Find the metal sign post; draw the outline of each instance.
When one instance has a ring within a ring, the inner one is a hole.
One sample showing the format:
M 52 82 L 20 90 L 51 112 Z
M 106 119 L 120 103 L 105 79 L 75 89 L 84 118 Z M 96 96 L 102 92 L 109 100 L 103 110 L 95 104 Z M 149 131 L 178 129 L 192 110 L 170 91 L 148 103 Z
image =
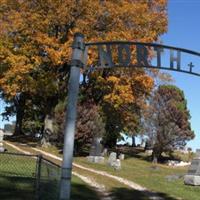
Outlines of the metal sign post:
M 68 90 L 68 94 L 67 109 L 65 125 L 64 137 L 64 141 L 63 158 L 62 169 L 60 191 L 60 200 L 69 200 L 70 198 L 71 184 L 71 180 L 72 164 L 73 160 L 74 138 L 75 132 L 76 112 L 77 102 L 79 90 L 80 68 L 84 65 L 83 64 L 84 40 L 83 42 L 84 37 L 82 34 L 78 33 L 74 35 L 74 42 L 72 48 L 73 48 L 70 75 Z

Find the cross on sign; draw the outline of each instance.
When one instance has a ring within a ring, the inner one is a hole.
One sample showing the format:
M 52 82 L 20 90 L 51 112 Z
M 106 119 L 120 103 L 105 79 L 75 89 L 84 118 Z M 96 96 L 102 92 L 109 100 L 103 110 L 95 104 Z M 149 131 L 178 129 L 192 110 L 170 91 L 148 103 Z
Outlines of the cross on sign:
M 192 62 L 191 61 L 188 65 L 190 68 L 190 72 L 192 72 L 192 69 L 194 66 Z

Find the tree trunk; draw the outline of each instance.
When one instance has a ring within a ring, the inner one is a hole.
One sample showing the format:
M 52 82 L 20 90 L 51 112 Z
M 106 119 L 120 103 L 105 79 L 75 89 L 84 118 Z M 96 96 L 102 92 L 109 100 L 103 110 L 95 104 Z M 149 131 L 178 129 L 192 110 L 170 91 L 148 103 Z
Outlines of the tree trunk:
M 136 147 L 135 138 L 134 134 L 133 136 L 132 134 L 132 147 Z
M 14 135 L 22 135 L 22 124 L 24 116 L 24 111 L 25 101 L 25 97 L 21 95 L 20 96 L 18 100 L 15 104 L 16 108 L 16 122 L 15 126 Z
M 158 162 L 161 158 L 162 150 L 161 152 L 159 148 L 159 151 L 158 149 L 154 147 L 153 149 L 152 156 L 152 162 L 156 164 L 158 163 Z
M 50 137 L 52 137 L 54 131 L 53 128 L 53 117 L 50 113 L 49 115 L 46 115 L 44 121 L 44 125 L 43 136 L 41 140 L 41 144 L 44 148 L 45 147 L 51 146 L 50 139 Z
M 14 135 L 21 135 L 22 133 L 22 127 L 23 115 L 23 111 L 20 109 L 18 109 L 16 115 L 16 122 L 15 126 Z

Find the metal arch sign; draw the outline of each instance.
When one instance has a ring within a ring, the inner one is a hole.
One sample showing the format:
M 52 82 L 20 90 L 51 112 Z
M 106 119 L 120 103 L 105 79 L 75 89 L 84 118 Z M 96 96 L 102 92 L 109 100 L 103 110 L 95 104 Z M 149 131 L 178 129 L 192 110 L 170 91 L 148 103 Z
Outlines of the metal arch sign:
M 200 63 L 200 53 L 185 49 L 174 47 L 157 44 L 134 42 L 106 42 L 88 43 L 84 43 L 84 36 L 78 32 L 74 37 L 71 66 L 70 71 L 70 76 L 68 88 L 68 93 L 67 112 L 65 121 L 63 158 L 61 179 L 60 184 L 60 200 L 70 200 L 71 176 L 73 155 L 76 115 L 76 110 L 79 90 L 80 72 L 80 68 L 84 66 L 87 70 L 87 66 L 97 68 L 133 67 L 143 67 L 176 71 L 187 73 L 194 75 L 200 76 L 200 69 L 195 66 Z M 90 54 L 89 49 L 91 48 L 95 57 L 92 56 L 92 62 L 89 58 Z M 155 58 L 155 64 L 150 62 L 150 58 Z M 154 50 L 154 55 L 150 55 L 151 51 L 148 50 Z M 169 64 L 165 66 L 162 65 L 168 61 Z
M 113 42 L 103 42 L 89 43 L 85 43 L 84 56 L 83 62 L 87 68 L 87 62 L 88 52 L 90 48 L 96 47 L 96 52 L 98 55 L 98 61 L 94 61 L 95 64 L 91 64 L 96 68 L 103 68 L 124 67 L 143 67 L 148 68 L 170 70 L 175 71 L 192 74 L 200 77 L 200 65 L 198 69 L 196 65 L 200 64 L 200 53 L 190 50 L 182 48 L 175 47 L 152 43 L 131 42 L 121 41 L 115 41 Z M 151 57 L 150 53 L 154 52 L 154 55 Z M 155 63 L 150 63 L 152 59 Z M 135 49 L 135 53 L 133 53 L 133 49 Z

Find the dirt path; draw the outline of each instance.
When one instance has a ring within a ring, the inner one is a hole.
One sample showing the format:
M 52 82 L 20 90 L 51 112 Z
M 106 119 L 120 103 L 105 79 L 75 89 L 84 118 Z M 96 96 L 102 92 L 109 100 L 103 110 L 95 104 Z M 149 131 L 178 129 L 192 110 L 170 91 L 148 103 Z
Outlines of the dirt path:
M 101 200 L 113 200 L 112 196 L 110 194 L 106 189 L 104 185 L 98 183 L 93 179 L 90 177 L 90 178 L 86 176 L 84 176 L 78 173 L 73 171 L 72 173 L 83 181 L 89 185 L 93 188 L 99 193 Z
M 151 200 L 164 200 L 164 198 L 160 196 L 156 193 L 151 191 L 144 187 L 140 186 L 140 185 L 121 177 L 115 176 L 108 173 L 104 171 L 96 170 L 74 163 L 73 162 L 73 166 L 86 171 L 97 174 L 102 176 L 107 177 L 114 180 L 119 182 L 135 190 L 142 192 Z M 76 172 L 73 172 L 73 174 L 77 176 L 89 185 L 93 187 L 97 191 L 101 193 L 103 197 L 102 196 L 101 200 L 112 200 L 112 199 L 109 194 L 105 189 L 105 186 L 97 183 L 90 177 L 91 178 L 82 175 Z M 36 148 L 28 147 L 35 151 L 40 153 L 50 158 L 52 158 L 56 160 L 62 161 L 62 158 L 54 155 L 52 154 Z M 27 154 L 30 154 L 30 152 L 26 151 L 23 150 L 15 145 L 14 145 L 9 142 L 4 142 L 8 145 L 17 150 Z

